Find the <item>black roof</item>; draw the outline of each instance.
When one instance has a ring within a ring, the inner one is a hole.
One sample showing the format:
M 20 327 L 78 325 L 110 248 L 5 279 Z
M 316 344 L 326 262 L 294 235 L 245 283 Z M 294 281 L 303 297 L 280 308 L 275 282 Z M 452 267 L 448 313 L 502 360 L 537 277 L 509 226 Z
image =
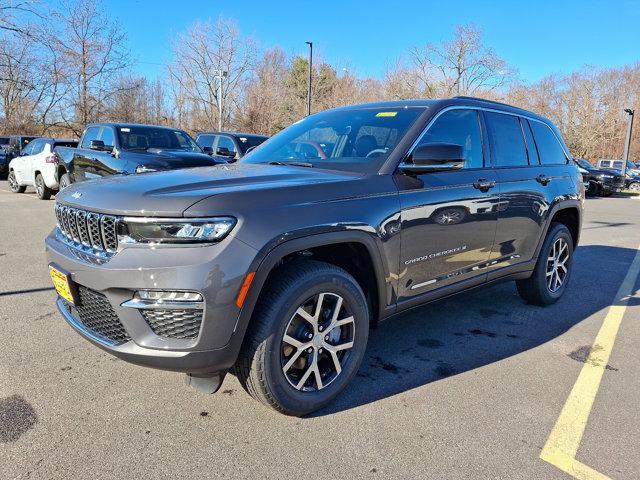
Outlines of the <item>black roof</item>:
M 183 130 L 175 127 L 149 124 L 124 123 L 120 122 L 95 122 L 87 125 L 87 127 L 94 126 L 109 126 L 119 128 L 142 127 L 149 127 L 170 130 L 176 130 L 183 131 Z
M 198 132 L 198 135 L 204 134 L 209 135 L 227 135 L 237 137 L 246 137 L 265 138 L 269 138 L 268 136 L 260 134 L 240 132 L 215 131 L 208 131 L 204 132 Z

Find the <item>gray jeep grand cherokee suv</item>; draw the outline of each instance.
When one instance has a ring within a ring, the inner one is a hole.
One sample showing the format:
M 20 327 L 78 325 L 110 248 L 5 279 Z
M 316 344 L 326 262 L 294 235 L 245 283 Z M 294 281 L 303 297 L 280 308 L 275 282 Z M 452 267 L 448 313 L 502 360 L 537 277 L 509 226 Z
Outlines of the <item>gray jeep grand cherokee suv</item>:
M 556 127 L 548 120 L 530 112 L 489 101 L 459 97 L 454 99 L 389 102 L 345 107 L 312 115 L 282 131 L 236 164 L 117 177 L 70 186 L 58 195 L 56 209 L 58 225 L 46 240 L 51 276 L 59 295 L 57 306 L 68 323 L 91 343 L 123 359 L 140 365 L 188 373 L 187 382 L 202 390 L 214 393 L 230 370 L 252 396 L 286 414 L 303 415 L 325 406 L 351 381 L 363 359 L 370 327 L 405 310 L 470 288 L 499 281 L 514 280 L 525 301 L 543 305 L 555 302 L 565 292 L 579 235 L 584 194 L 583 182 Z M 314 147 L 300 150 L 300 141 Z

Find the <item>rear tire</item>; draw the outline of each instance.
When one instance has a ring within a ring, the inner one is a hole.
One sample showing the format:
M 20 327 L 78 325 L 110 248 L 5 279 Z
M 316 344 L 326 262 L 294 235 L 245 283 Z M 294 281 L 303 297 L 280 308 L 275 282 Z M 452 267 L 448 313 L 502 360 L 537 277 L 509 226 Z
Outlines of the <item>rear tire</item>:
M 565 290 L 570 277 L 573 257 L 573 240 L 568 229 L 564 224 L 552 223 L 550 227 L 542 247 L 533 273 L 530 278 L 516 281 L 518 293 L 528 303 L 541 306 L 553 304 L 561 297 Z
M 44 200 L 49 200 L 53 192 L 50 188 L 46 186 L 42 174 L 38 173 L 35 179 L 35 186 L 37 195 L 39 199 Z
M 258 401 L 287 415 L 302 416 L 326 406 L 347 386 L 357 372 L 365 353 L 369 328 L 369 314 L 366 298 L 356 280 L 345 271 L 333 265 L 317 261 L 294 261 L 275 272 L 264 289 L 256 306 L 236 367 L 236 373 L 245 390 Z
M 18 184 L 15 174 L 13 170 L 11 170 L 8 175 L 8 183 L 10 188 L 13 193 L 24 193 L 26 190 L 26 186 L 22 186 Z
M 627 188 L 632 191 L 636 192 L 640 191 L 640 182 L 634 181 L 635 182 L 631 182 Z
M 68 173 L 64 173 L 60 178 L 59 183 L 59 190 L 61 190 L 71 184 L 71 179 Z

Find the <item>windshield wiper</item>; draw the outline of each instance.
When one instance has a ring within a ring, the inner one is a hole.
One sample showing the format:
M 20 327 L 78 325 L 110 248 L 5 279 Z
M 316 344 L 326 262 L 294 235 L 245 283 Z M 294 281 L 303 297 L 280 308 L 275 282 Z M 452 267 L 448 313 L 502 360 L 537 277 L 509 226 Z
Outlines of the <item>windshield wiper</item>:
M 313 164 L 306 162 L 298 162 L 294 161 L 290 162 L 276 161 L 269 161 L 271 162 L 267 162 L 271 165 L 288 165 L 313 168 Z

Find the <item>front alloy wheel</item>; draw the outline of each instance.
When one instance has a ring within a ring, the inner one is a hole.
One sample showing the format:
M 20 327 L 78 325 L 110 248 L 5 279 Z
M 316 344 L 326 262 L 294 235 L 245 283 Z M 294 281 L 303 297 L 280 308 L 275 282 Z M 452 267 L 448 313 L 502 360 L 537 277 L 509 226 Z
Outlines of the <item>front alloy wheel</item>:
M 349 355 L 354 343 L 354 319 L 341 296 L 333 293 L 323 292 L 309 299 L 299 306 L 287 325 L 282 341 L 281 358 L 282 370 L 288 382 L 297 390 L 306 391 L 320 390 L 326 387 L 340 375 L 344 365 L 349 359 Z
M 250 395 L 261 402 L 285 414 L 300 416 L 313 412 L 327 405 L 347 386 L 356 373 L 364 356 L 369 330 L 368 302 L 358 282 L 345 270 L 324 262 L 304 259 L 290 261 L 271 274 L 256 305 L 235 369 L 238 379 Z

